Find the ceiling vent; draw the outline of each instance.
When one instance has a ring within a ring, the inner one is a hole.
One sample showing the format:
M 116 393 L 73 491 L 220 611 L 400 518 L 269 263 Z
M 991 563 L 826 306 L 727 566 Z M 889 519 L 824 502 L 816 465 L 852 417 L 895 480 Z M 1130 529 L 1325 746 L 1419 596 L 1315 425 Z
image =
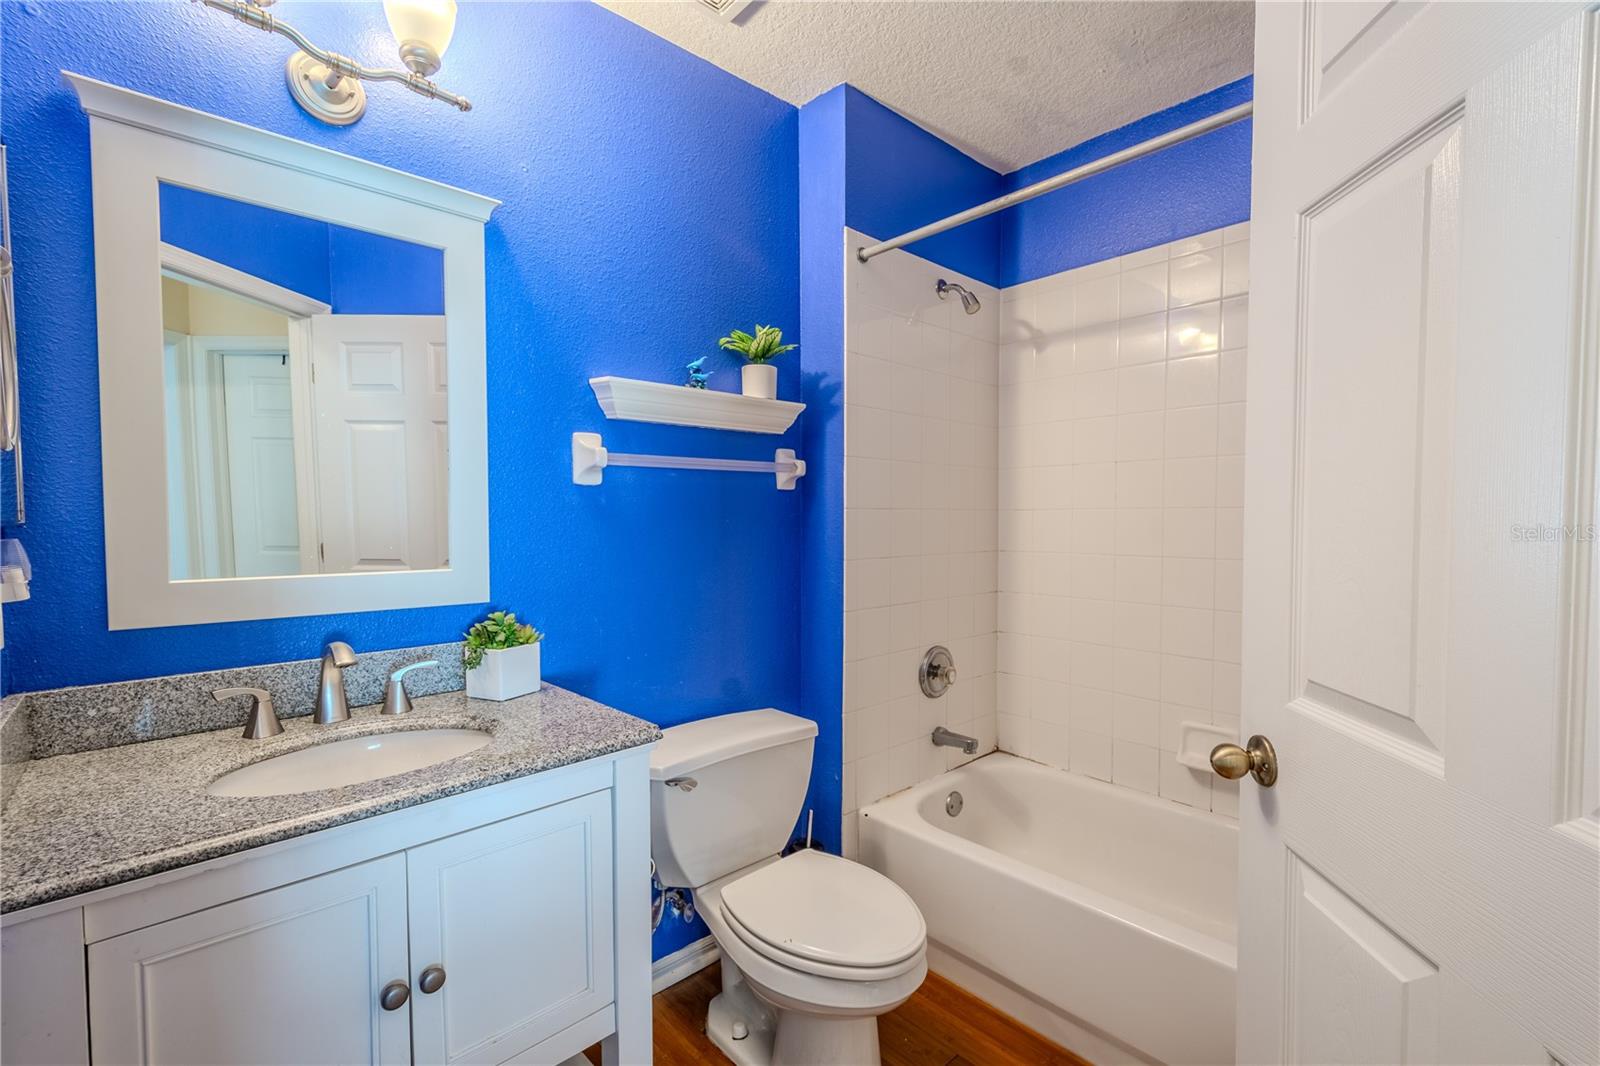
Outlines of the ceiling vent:
M 698 5 L 722 21 L 733 22 L 740 13 L 751 4 L 754 0 L 696 0 Z

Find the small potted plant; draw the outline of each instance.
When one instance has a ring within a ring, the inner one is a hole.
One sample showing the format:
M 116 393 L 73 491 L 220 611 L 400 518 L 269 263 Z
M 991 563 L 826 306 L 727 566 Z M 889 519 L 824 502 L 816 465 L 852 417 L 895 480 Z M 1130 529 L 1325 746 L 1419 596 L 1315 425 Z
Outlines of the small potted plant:
M 770 361 L 776 356 L 797 348 L 797 344 L 782 344 L 782 330 L 776 327 L 757 325 L 754 336 L 737 329 L 719 340 L 720 348 L 742 354 L 748 361 L 742 369 L 741 385 L 743 395 L 763 399 L 776 399 L 777 371 Z
M 544 635 L 530 625 L 519 623 L 515 614 L 497 611 L 472 626 L 465 636 L 463 659 L 466 670 L 466 691 L 470 698 L 503 701 L 537 691 L 541 688 L 539 647 Z

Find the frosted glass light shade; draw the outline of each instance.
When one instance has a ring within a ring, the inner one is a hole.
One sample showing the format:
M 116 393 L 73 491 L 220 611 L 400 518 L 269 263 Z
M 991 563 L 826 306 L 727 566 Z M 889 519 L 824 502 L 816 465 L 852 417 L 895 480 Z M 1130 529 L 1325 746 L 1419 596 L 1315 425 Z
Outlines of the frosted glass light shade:
M 457 11 L 456 0 L 384 0 L 384 11 L 392 33 L 399 43 L 401 57 L 408 67 L 417 73 L 427 75 L 438 69 L 453 35 Z

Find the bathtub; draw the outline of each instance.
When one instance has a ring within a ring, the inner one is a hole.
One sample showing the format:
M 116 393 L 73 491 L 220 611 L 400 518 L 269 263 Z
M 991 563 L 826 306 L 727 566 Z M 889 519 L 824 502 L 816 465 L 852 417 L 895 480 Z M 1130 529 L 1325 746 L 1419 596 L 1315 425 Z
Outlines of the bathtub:
M 1154 1061 L 1177 1064 L 1234 1062 L 1237 826 L 1227 819 L 997 752 L 862 809 L 858 858 L 900 884 L 918 903 L 928 924 L 931 967 L 1092 1060 Z M 961 813 L 946 814 L 947 796 L 961 792 Z

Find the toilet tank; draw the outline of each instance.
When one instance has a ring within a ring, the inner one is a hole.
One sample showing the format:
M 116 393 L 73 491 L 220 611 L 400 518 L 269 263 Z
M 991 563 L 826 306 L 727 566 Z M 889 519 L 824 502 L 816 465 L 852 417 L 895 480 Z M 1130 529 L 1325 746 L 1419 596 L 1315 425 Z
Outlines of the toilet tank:
M 660 880 L 665 886 L 696 888 L 783 850 L 799 815 L 807 787 L 817 726 L 814 722 L 771 708 L 727 714 L 667 728 L 651 755 L 651 815 L 652 853 Z

